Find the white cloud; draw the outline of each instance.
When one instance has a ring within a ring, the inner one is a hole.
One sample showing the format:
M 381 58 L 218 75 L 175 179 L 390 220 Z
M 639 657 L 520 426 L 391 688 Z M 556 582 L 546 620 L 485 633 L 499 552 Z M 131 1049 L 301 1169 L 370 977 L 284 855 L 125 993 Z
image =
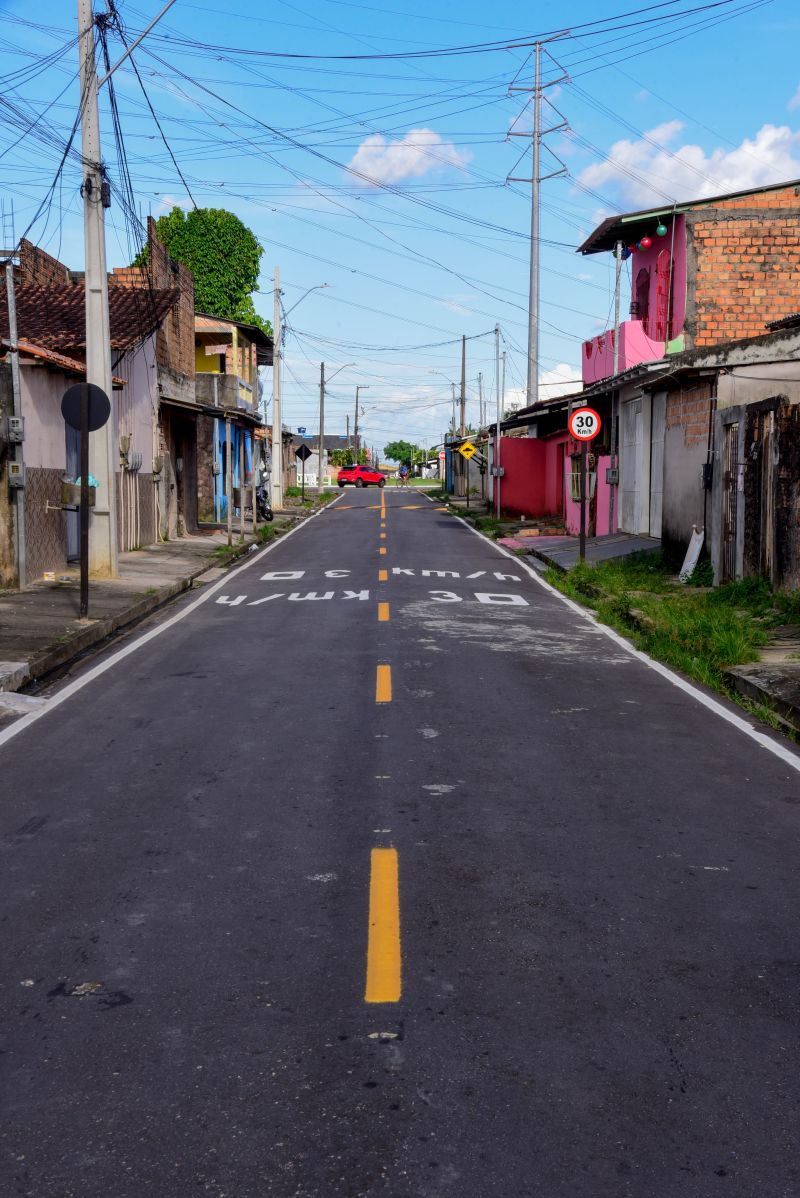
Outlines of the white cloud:
M 592 188 L 613 188 L 619 201 L 643 207 L 652 203 L 663 202 L 665 194 L 677 200 L 686 200 L 752 188 L 800 177 L 800 131 L 793 131 L 789 126 L 763 125 L 754 137 L 744 139 L 739 146 L 729 150 L 718 148 L 708 154 L 699 145 L 687 143 L 668 150 L 684 127 L 681 121 L 664 122 L 636 140 L 622 139 L 612 145 L 607 160 L 587 167 L 579 174 L 579 181 Z M 627 172 L 634 172 L 638 178 L 631 178 Z
M 786 107 L 791 111 L 800 108 L 800 84 L 795 93 L 789 101 Z
M 156 216 L 170 211 L 175 207 L 183 208 L 186 212 L 193 210 L 193 204 L 189 197 L 173 197 L 172 195 L 164 194 L 156 208 Z
M 566 363 L 560 363 L 550 370 L 539 372 L 539 401 L 553 399 L 561 395 L 566 395 L 581 389 L 581 371 L 579 366 L 573 366 Z M 507 388 L 505 395 L 505 411 L 507 412 L 528 406 L 528 401 L 526 388 Z
M 581 379 L 581 367 L 559 362 L 553 369 L 540 373 L 539 388 L 540 398 L 550 399 L 563 395 L 569 394 L 579 389 L 581 385 L 580 381 L 575 381 Z
M 361 144 L 349 166 L 377 184 L 394 183 L 421 176 L 448 167 L 463 168 L 471 158 L 470 152 L 462 152 L 430 128 L 411 129 L 402 139 L 389 142 L 380 134 L 369 135 Z

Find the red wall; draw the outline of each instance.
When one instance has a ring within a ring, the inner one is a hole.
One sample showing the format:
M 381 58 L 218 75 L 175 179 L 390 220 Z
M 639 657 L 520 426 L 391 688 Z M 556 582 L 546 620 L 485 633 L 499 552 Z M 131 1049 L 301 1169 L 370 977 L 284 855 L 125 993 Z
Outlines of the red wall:
M 536 517 L 561 514 L 563 510 L 562 464 L 563 460 L 562 438 L 557 441 L 546 441 L 535 438 L 520 437 L 501 439 L 500 464 L 504 471 L 500 492 L 502 511 L 509 514 Z

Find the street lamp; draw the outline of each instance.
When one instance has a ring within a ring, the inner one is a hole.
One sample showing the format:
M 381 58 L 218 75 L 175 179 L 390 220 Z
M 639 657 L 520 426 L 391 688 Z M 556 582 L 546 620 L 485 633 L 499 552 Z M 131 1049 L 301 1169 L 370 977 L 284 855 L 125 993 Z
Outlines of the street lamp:
M 282 436 L 281 381 L 282 344 L 285 319 L 288 313 L 281 320 L 281 294 L 279 275 L 279 269 L 276 265 L 274 272 L 273 358 L 273 408 L 272 433 L 271 505 L 274 510 L 281 510 L 283 503 L 283 459 Z M 326 283 L 309 288 L 288 311 L 293 311 L 312 291 L 326 288 L 330 285 Z M 266 400 L 265 402 L 265 424 L 266 422 Z

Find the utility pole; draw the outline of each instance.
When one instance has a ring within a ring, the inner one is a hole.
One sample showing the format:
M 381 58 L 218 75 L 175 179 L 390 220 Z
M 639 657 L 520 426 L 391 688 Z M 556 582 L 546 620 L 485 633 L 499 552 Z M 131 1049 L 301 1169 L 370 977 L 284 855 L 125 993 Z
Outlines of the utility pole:
M 483 387 L 482 372 L 478 372 L 478 379 L 479 403 L 479 428 L 482 429 L 485 423 L 485 418 L 483 394 Z
M 9 249 L 5 265 L 5 275 L 9 331 L 13 415 L 22 425 L 23 417 L 21 401 L 19 366 L 18 337 L 14 280 L 14 261 Z M 24 486 L 13 490 L 13 510 L 17 568 L 17 583 L 20 590 L 24 589 L 27 583 L 27 546 L 25 522 L 26 513 Z M 19 465 L 19 469 L 24 472 L 24 464 L 23 443 L 17 442 L 12 445 L 13 461 Z
M 83 174 L 81 189 L 84 213 L 86 354 L 86 381 L 101 387 L 113 405 L 110 334 L 105 237 L 105 208 L 110 206 L 110 188 L 101 154 L 95 33 L 92 0 L 78 0 L 79 57 L 82 104 L 81 114 Z M 92 534 L 89 551 L 89 570 L 96 575 L 116 577 L 118 567 L 117 546 L 114 453 L 113 439 L 115 422 L 113 414 L 104 427 L 90 435 L 91 469 L 99 484 L 92 516 Z
M 500 352 L 499 348 L 500 338 L 500 327 L 496 324 L 495 329 L 495 382 L 496 404 L 496 430 L 495 449 L 493 465 L 494 469 L 494 490 L 496 518 L 500 519 L 500 461 L 501 419 L 500 380 Z
M 546 175 L 541 174 L 541 158 L 542 140 L 545 135 L 567 127 L 566 120 L 546 130 L 542 130 L 542 100 L 544 90 L 568 79 L 566 73 L 560 78 L 542 84 L 541 67 L 542 52 L 545 43 L 538 41 L 535 45 L 535 75 L 532 101 L 533 107 L 532 153 L 533 159 L 532 180 L 512 179 L 521 182 L 532 182 L 529 300 L 529 323 L 527 381 L 527 404 L 532 405 L 539 401 L 539 346 L 540 328 L 539 305 L 540 251 L 540 220 L 541 212 L 540 189 L 542 181 L 567 173 L 563 163 L 557 158 L 560 168 Z M 532 89 L 512 87 L 509 91 L 529 91 Z M 527 136 L 527 134 L 510 132 L 509 136 Z M 560 34 L 546 41 L 552 41 L 566 35 Z M 555 63 L 555 59 L 545 50 L 548 57 Z M 557 112 L 552 103 L 548 101 L 551 108 Z
M 531 226 L 530 278 L 529 287 L 529 329 L 527 383 L 527 399 L 528 405 L 538 402 L 539 353 L 539 323 L 540 219 L 540 172 L 541 134 L 541 44 L 537 42 L 535 48 L 535 86 L 533 100 L 534 115 Z
M 281 387 L 281 339 L 282 335 L 281 318 L 279 268 L 277 265 L 274 270 L 273 358 L 273 401 L 271 493 L 271 505 L 274 512 L 283 508 L 283 469 Z
M 346 414 L 346 433 L 347 447 L 351 449 L 350 430 L 350 421 L 349 414 Z
M 615 264 L 615 301 L 614 324 L 613 372 L 614 378 L 619 373 L 620 301 L 623 244 L 621 241 L 617 241 L 614 248 Z M 612 414 L 609 447 L 609 464 L 612 469 L 615 465 L 615 447 L 617 434 L 618 404 L 618 392 L 616 388 L 612 393 L 611 403 L 612 407 Z M 608 532 L 612 533 L 614 529 L 614 511 L 616 487 L 614 483 L 609 484 L 609 505 Z
M 359 410 L 359 394 L 361 390 L 369 389 L 369 385 L 356 385 L 355 409 L 354 432 L 354 463 L 358 464 L 358 432 Z
M 322 479 L 323 471 L 324 439 L 324 408 L 325 386 L 325 364 L 323 361 L 320 366 L 320 389 L 319 400 L 320 404 L 319 427 L 318 462 L 318 492 L 321 493 L 323 485 Z
M 466 336 L 462 335 L 461 369 L 460 392 L 460 433 L 463 437 L 466 432 Z

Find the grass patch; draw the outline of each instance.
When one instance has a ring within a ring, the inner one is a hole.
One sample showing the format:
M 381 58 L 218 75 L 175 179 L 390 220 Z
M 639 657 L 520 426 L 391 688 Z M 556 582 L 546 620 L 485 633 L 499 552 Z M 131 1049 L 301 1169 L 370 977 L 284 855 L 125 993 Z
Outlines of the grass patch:
M 564 593 L 596 611 L 600 620 L 621 632 L 651 656 L 703 684 L 736 698 L 726 685 L 723 672 L 730 666 L 756 661 L 772 627 L 800 619 L 800 596 L 774 592 L 763 579 L 749 579 L 701 592 L 674 581 L 663 558 L 653 555 L 636 555 L 627 559 L 590 566 L 580 565 L 565 574 L 550 568 L 545 575 L 550 583 Z

